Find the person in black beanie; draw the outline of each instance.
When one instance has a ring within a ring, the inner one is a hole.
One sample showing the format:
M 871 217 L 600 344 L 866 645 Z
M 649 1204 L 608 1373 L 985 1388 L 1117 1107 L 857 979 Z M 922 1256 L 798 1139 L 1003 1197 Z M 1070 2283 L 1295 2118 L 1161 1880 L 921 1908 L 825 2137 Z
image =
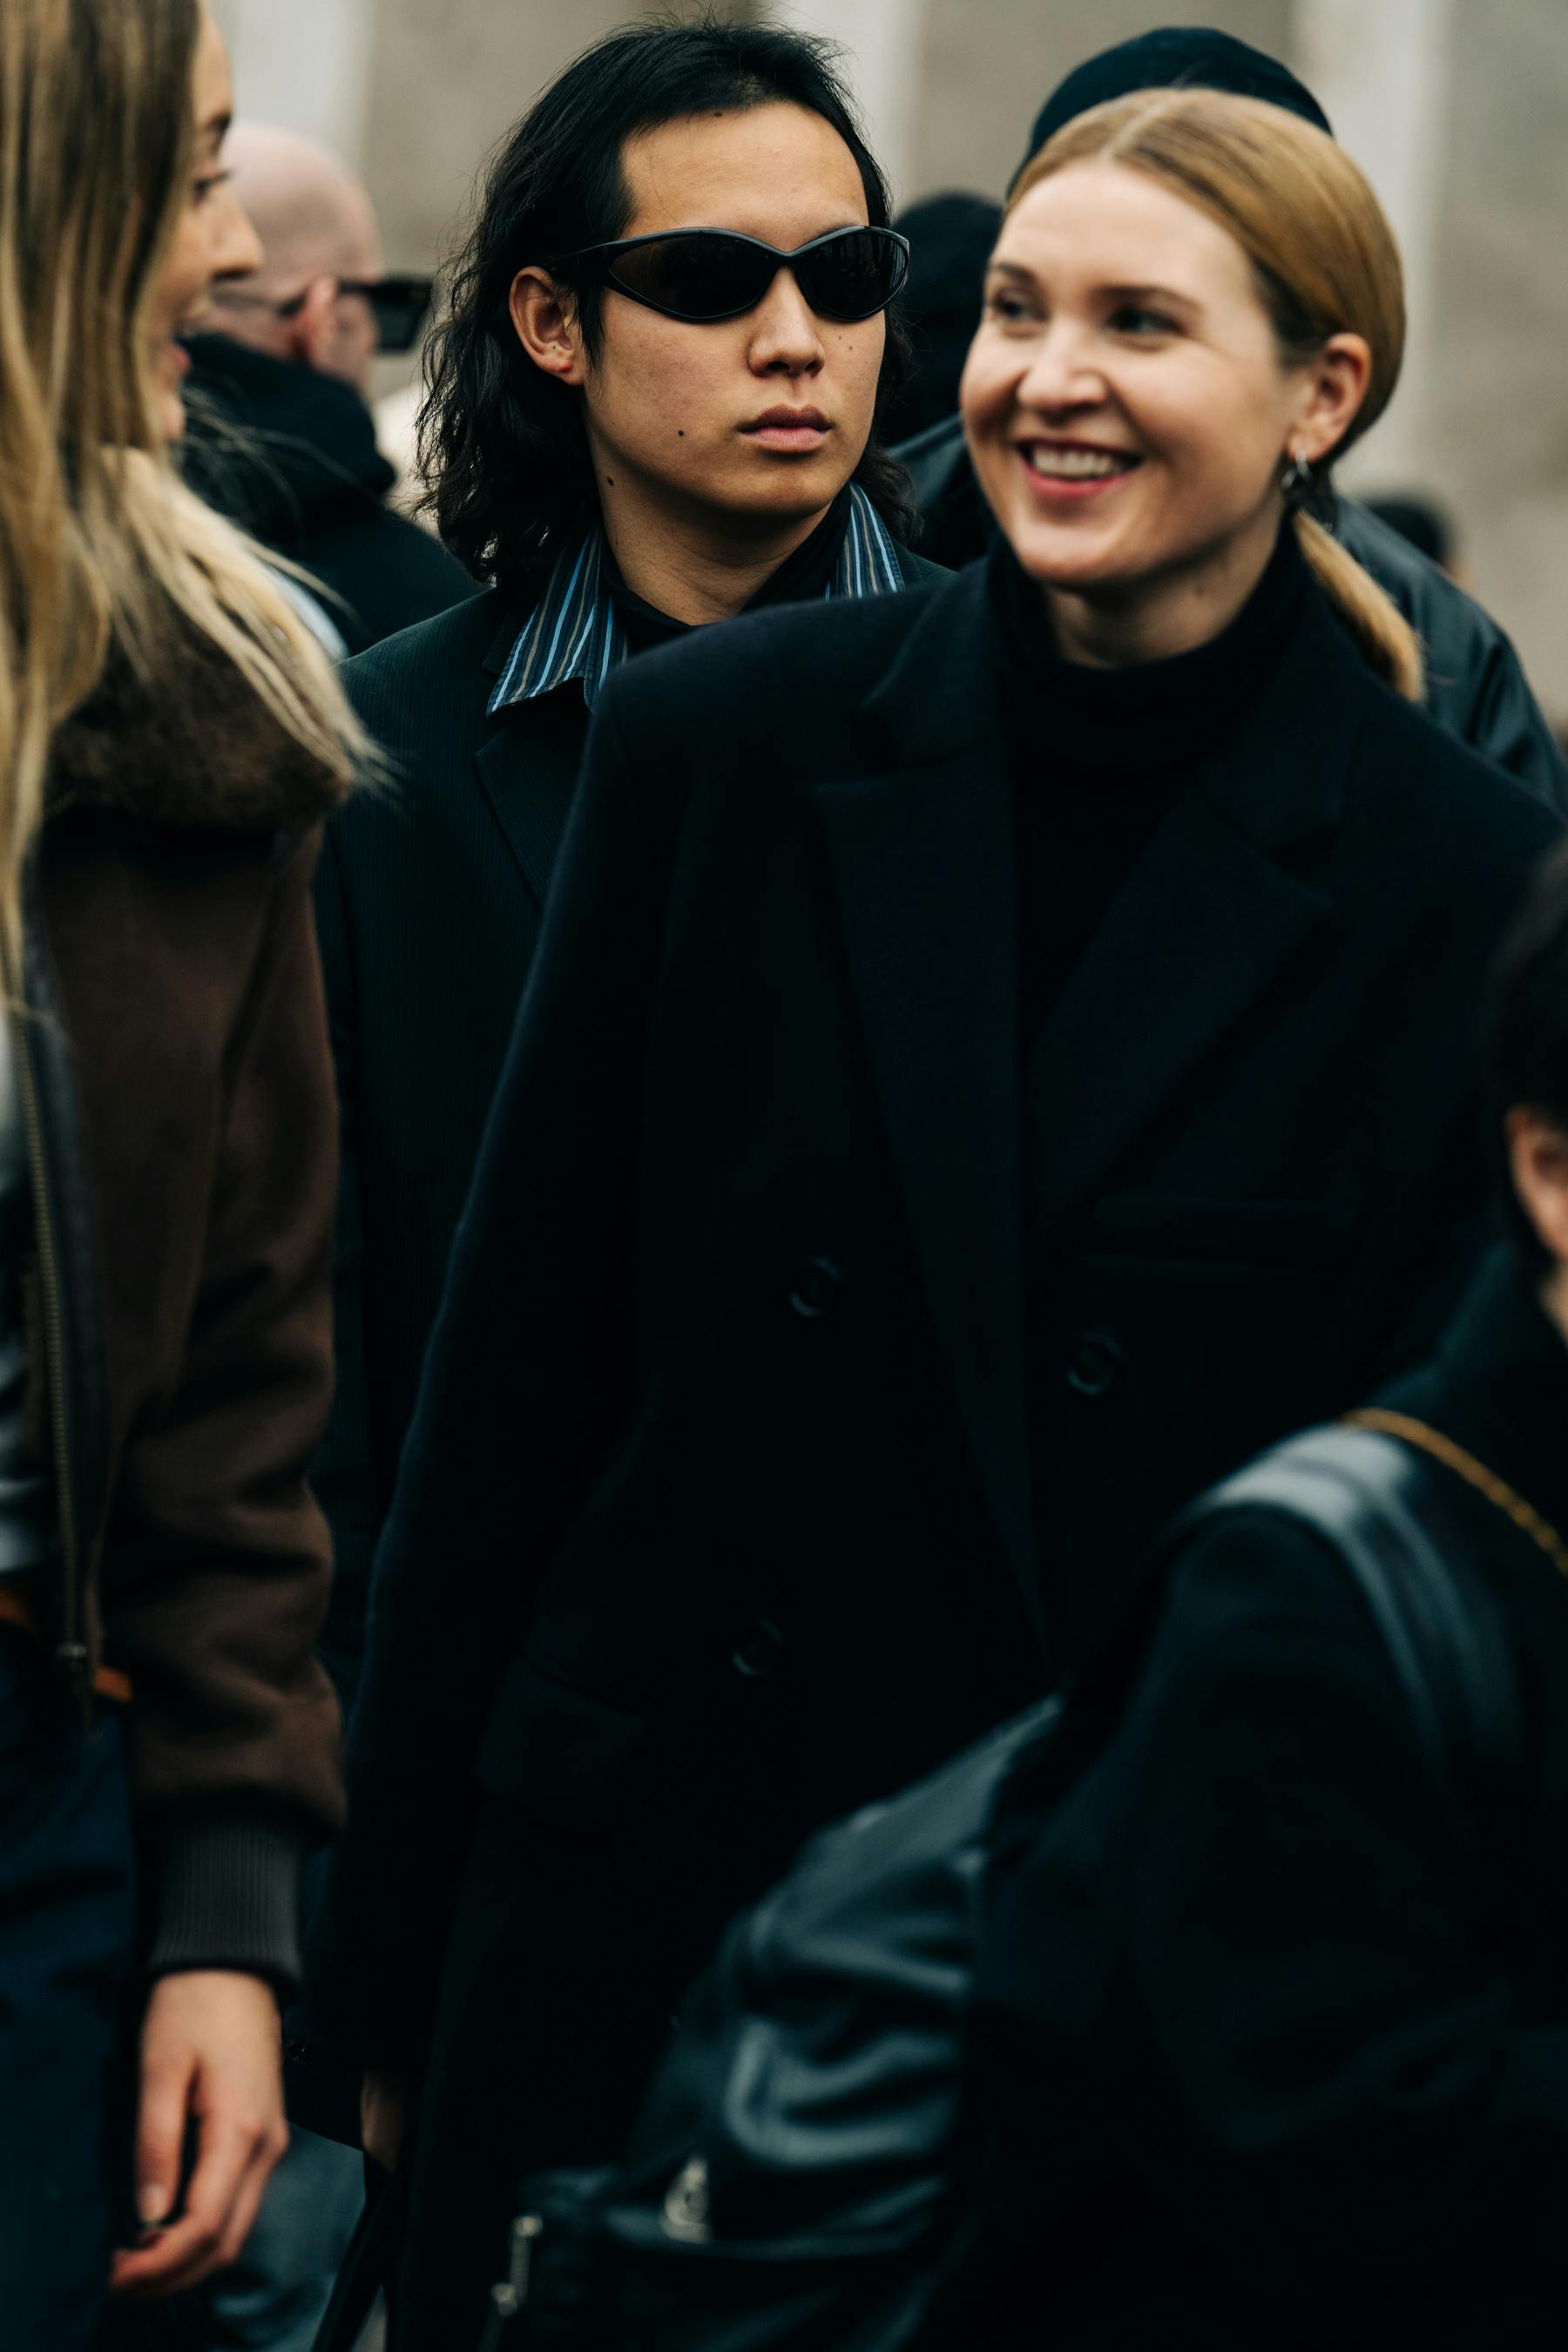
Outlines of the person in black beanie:
M 1528 686 L 1515 649 L 1488 614 L 1388 524 L 1354 501 L 1337 498 L 1321 501 L 1321 520 L 1392 597 L 1428 650 L 1426 705 L 1432 718 L 1510 772 L 1560 814 L 1568 814 L 1568 766 Z M 1328 117 L 1308 88 L 1279 60 L 1240 40 L 1209 27 L 1158 29 L 1108 49 L 1074 69 L 1047 99 L 1032 128 L 1020 173 L 1060 128 L 1093 107 L 1143 89 L 1198 87 L 1226 90 L 1279 106 L 1332 136 Z M 922 525 L 921 551 L 932 561 L 955 569 L 983 553 L 993 528 L 968 457 L 961 421 L 956 414 L 900 446 L 895 452 L 910 474 Z
M 1332 123 L 1310 90 L 1283 63 L 1237 37 L 1209 27 L 1166 27 L 1137 37 L 1093 57 L 1069 73 L 1045 101 L 1034 121 L 1020 172 L 1064 125 L 1093 108 L 1141 89 L 1199 87 L 1225 89 L 1285 108 L 1332 136 Z

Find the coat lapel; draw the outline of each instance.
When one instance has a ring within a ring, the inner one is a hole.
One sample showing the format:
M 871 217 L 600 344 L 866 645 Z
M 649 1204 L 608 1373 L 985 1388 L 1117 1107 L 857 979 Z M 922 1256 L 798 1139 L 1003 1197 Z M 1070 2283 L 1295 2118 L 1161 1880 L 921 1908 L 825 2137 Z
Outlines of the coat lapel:
M 1287 971 L 1331 910 L 1323 892 L 1281 862 L 1286 853 L 1334 823 L 1350 741 L 1369 682 L 1326 611 L 1314 614 L 1264 703 L 1232 747 L 1179 795 L 1100 926 L 1037 1040 L 1027 1073 L 1026 1122 L 1029 1174 L 1024 1212 L 1026 1282 L 1032 1284 L 1050 1265 L 1069 1227 L 1126 1153 L 1198 1067 L 1224 1050 L 1229 1031 Z
M 590 721 L 579 685 L 573 681 L 554 692 L 500 712 L 489 722 L 489 731 L 475 755 L 480 780 L 501 831 L 541 909 L 545 904 L 569 812 Z M 484 658 L 486 675 L 500 677 L 517 635 L 517 614 L 510 613 Z
M 854 995 L 955 1411 L 1000 1549 L 1037 1622 L 1023 1371 L 1019 1222 L 1019 1106 L 1012 815 L 1008 782 L 992 744 L 952 740 L 950 724 L 926 736 L 937 756 L 921 764 L 884 768 L 855 782 L 816 786 Z M 913 638 L 897 667 L 919 675 Z

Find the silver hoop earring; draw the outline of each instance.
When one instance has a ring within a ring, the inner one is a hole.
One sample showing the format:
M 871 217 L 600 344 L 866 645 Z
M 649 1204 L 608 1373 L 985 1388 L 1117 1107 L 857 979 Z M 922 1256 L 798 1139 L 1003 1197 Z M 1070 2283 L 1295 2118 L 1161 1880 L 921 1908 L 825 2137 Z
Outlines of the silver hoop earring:
M 1288 500 L 1301 501 L 1311 494 L 1313 484 L 1310 464 L 1296 453 L 1292 453 L 1281 481 L 1281 488 Z

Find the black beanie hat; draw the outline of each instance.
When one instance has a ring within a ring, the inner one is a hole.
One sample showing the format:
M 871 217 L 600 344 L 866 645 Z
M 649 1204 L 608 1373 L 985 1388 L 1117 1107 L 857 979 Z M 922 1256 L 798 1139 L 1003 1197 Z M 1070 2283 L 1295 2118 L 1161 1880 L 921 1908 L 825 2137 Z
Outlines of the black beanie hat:
M 1164 28 L 1131 39 L 1091 58 L 1070 73 L 1046 102 L 1034 125 L 1025 163 L 1032 160 L 1060 128 L 1092 109 L 1145 89 L 1193 87 L 1223 90 L 1264 100 L 1292 111 L 1331 136 L 1331 124 L 1309 89 L 1280 62 L 1229 35 L 1207 28 Z

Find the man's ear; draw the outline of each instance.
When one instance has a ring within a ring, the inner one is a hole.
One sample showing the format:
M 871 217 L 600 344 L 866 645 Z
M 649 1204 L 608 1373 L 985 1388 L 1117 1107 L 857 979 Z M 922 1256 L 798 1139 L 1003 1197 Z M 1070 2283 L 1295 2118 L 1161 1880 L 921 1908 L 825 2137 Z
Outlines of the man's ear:
M 337 317 L 338 280 L 329 274 L 313 279 L 306 290 L 301 307 L 294 316 L 280 322 L 289 332 L 290 356 L 319 372 L 330 372 L 330 362 L 341 325 Z
M 519 272 L 510 289 L 509 312 L 520 343 L 534 365 L 563 383 L 581 385 L 587 376 L 587 363 L 574 301 L 542 268 L 531 266 Z
M 1521 1206 L 1542 1244 L 1561 1269 L 1568 1269 L 1568 1130 L 1537 1108 L 1521 1106 L 1510 1109 L 1505 1119 L 1505 1140 L 1512 1181 Z

